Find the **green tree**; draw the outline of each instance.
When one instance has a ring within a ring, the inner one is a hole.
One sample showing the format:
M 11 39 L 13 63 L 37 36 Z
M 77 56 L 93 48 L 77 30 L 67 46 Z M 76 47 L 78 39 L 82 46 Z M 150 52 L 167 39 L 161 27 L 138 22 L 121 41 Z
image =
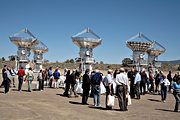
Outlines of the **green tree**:
M 75 63 L 74 59 L 70 59 L 69 62 L 71 63 Z
M 2 61 L 5 61 L 5 59 L 6 58 L 2 57 Z

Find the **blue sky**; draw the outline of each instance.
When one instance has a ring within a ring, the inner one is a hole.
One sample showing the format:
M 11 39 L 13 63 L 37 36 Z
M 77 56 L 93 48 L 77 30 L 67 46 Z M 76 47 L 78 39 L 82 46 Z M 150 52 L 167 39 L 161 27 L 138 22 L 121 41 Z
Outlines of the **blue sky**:
M 180 37 L 180 0 L 0 0 L 0 57 L 5 57 L 6 59 L 9 55 L 13 55 L 17 53 L 17 47 L 11 43 L 8 37 L 26 27 L 39 39 L 48 46 L 49 52 L 44 55 L 44 58 L 49 60 L 62 62 L 69 59 L 78 57 L 79 48 L 72 43 L 71 37 L 84 29 L 88 27 L 94 31 L 99 36 L 103 39 L 102 45 L 94 49 L 94 58 L 98 61 L 102 61 L 105 63 L 121 63 L 122 59 L 126 57 L 131 57 L 132 51 L 125 46 L 125 41 L 139 32 L 143 32 L 146 36 L 152 40 L 156 40 L 166 48 L 166 52 L 158 58 L 161 60 L 173 60 L 180 59 L 179 53 Z

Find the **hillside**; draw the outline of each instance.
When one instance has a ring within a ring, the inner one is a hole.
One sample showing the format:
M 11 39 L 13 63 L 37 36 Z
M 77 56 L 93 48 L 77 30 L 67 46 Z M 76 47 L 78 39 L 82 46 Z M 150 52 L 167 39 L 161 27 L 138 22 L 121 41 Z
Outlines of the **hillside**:
M 165 64 L 180 64 L 180 60 L 174 60 L 170 61 L 159 61 Z
M 64 63 L 66 62 L 62 63 L 58 62 L 53 63 L 51 62 L 47 62 L 49 63 L 44 63 L 43 66 L 43 68 L 47 68 L 51 67 L 55 68 L 58 67 L 62 69 L 68 68 L 69 69 L 74 69 L 79 68 L 79 63 Z M 162 67 L 160 68 L 159 69 L 163 71 L 170 71 L 168 70 L 177 71 L 179 69 L 180 71 L 180 60 L 175 60 L 177 61 L 162 61 Z M 91 67 L 93 67 L 93 69 L 106 70 L 111 69 L 113 70 L 118 69 L 123 66 L 120 64 L 95 64 Z M 11 67 L 14 66 L 14 61 L 0 61 L 0 69 L 3 68 L 4 64 L 6 64 Z M 124 68 L 130 69 L 130 67 L 126 67 Z

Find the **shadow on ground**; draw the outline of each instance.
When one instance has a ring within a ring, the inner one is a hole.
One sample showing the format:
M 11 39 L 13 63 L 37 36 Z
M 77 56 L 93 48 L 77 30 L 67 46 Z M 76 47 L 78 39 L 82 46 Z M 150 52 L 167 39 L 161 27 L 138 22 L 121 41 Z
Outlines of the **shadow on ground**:
M 169 112 L 174 112 L 174 110 L 162 109 L 154 109 L 157 110 Z
M 162 102 L 160 100 L 152 99 L 148 99 L 149 101 L 160 102 Z
M 0 91 L 0 93 L 4 93 L 4 91 Z
M 69 101 L 69 103 L 79 105 L 83 105 L 81 102 Z

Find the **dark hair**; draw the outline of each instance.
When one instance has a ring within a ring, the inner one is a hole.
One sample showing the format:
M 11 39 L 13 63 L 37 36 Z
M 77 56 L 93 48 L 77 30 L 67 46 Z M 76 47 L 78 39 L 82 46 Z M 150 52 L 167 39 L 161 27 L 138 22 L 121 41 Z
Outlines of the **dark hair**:
M 67 73 L 67 75 L 70 75 L 70 70 L 68 70 Z
M 29 69 L 30 70 L 32 70 L 31 66 Z
M 177 80 L 180 80 L 180 75 L 178 75 L 177 78 Z
M 86 69 L 85 74 L 86 74 L 91 70 L 88 69 Z
M 7 67 L 7 65 L 4 65 L 4 67 Z

